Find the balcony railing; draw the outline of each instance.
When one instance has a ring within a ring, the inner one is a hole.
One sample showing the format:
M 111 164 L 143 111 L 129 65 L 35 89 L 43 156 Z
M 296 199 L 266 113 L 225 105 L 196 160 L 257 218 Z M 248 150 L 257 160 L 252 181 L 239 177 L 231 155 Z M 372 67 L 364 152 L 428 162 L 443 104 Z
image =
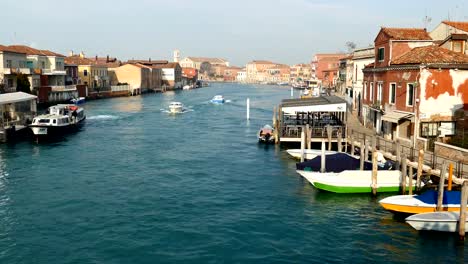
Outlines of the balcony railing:
M 72 91 L 76 90 L 76 85 L 67 85 L 63 86 L 57 85 L 59 86 L 50 86 L 52 89 L 52 91 Z
M 25 74 L 31 74 L 31 69 L 27 68 L 4 68 L 3 71 L 4 74 L 16 74 L 20 73 Z
M 45 75 L 66 75 L 66 71 L 64 70 L 48 69 L 42 69 L 42 74 Z

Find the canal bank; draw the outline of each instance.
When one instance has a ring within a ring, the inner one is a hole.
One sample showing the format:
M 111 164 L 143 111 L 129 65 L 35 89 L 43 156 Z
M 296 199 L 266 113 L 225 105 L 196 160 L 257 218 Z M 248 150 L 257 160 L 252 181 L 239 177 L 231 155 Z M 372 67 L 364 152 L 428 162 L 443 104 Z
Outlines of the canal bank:
M 88 118 L 82 131 L 55 142 L 37 145 L 26 142 L 0 146 L 0 263 L 166 263 L 180 262 L 187 263 L 224 262 L 229 263 L 316 262 L 383 262 L 388 263 L 462 261 L 467 256 L 463 246 L 456 246 L 456 238 L 450 235 L 436 235 L 418 234 L 403 222 L 396 220 L 377 204 L 382 195 L 376 199 L 366 195 L 341 196 L 317 191 L 295 172 L 295 163 L 283 149 L 273 145 L 257 145 L 256 133 L 262 125 L 273 122 L 271 109 L 289 95 L 289 90 L 278 86 L 223 84 L 213 84 L 208 88 L 86 102 L 85 106 Z M 172 101 L 179 101 L 193 110 L 180 115 L 172 115 L 162 112 Z M 223 94 L 229 102 L 223 105 L 213 105 L 208 102 L 215 94 Z M 250 121 L 245 119 L 245 99 L 250 98 Z

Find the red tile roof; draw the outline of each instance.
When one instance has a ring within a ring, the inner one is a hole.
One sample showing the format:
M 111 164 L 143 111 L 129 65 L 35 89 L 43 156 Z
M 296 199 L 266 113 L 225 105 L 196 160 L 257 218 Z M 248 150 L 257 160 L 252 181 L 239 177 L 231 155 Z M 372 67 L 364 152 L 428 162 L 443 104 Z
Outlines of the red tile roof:
M 428 33 L 425 29 L 417 28 L 388 28 L 382 27 L 381 31 L 383 32 L 391 38 L 397 40 L 432 40 Z
M 463 31 L 468 32 L 468 22 L 463 22 L 447 21 L 442 21 L 442 23 L 446 24 L 453 27 Z
M 16 53 L 25 54 L 27 53 L 21 52 L 20 52 L 7 46 L 1 45 L 0 46 L 0 51 L 3 52 L 9 52 Z
M 102 63 L 98 61 L 91 59 L 83 57 L 81 57 L 78 55 L 72 55 L 74 56 L 65 57 L 64 62 L 69 65 L 93 65 L 98 66 L 107 67 L 109 66 L 105 63 Z
M 456 52 L 437 46 L 432 45 L 428 46 L 415 48 L 392 61 L 391 65 L 414 64 L 468 64 L 468 55 L 466 55 Z
M 23 45 L 11 45 L 7 47 L 14 51 L 20 53 L 25 53 L 28 55 L 33 55 L 50 56 L 65 57 L 65 56 L 58 53 L 53 52 L 48 50 L 41 50 L 30 47 Z

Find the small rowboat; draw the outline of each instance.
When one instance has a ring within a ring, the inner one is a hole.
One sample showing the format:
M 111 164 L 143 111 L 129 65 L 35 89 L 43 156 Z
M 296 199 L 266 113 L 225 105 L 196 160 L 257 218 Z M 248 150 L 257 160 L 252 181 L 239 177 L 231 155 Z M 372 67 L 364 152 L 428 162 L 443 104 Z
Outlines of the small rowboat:
M 460 216 L 459 212 L 433 212 L 429 213 L 423 213 L 412 215 L 406 218 L 405 221 L 411 226 L 415 229 L 420 231 L 423 230 L 431 231 L 448 232 L 457 232 L 459 224 L 458 223 Z M 468 215 L 465 221 L 468 226 Z

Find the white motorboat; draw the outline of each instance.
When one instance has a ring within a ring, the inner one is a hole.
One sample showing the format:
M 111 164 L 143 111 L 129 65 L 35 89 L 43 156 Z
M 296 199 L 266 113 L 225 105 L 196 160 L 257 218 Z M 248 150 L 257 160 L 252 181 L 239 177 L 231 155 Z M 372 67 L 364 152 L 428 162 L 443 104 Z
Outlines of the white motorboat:
M 225 101 L 224 97 L 221 95 L 215 95 L 210 101 L 213 103 L 220 104 L 224 103 Z
M 85 97 L 80 97 L 78 98 L 74 98 L 70 100 L 72 103 L 76 105 L 85 103 Z
M 405 220 L 408 224 L 418 231 L 425 230 L 429 231 L 452 232 L 457 232 L 458 230 L 459 223 L 458 223 L 460 216 L 459 212 L 447 212 L 437 212 L 421 213 L 409 216 Z M 468 226 L 468 215 L 465 220 Z
M 86 118 L 83 108 L 75 105 L 67 104 L 59 104 L 48 108 L 48 114 L 40 115 L 34 118 L 32 122 L 29 126 L 33 133 L 36 137 L 43 136 L 49 136 L 60 135 L 70 131 L 78 127 Z
M 193 85 L 184 85 L 183 88 L 183 90 L 188 90 L 193 88 Z
M 263 128 L 262 127 L 258 133 L 258 138 L 259 142 L 266 143 L 274 143 L 274 129 L 269 125 L 265 125 Z
M 322 152 L 321 150 L 315 149 L 304 149 L 304 159 L 310 160 L 318 156 L 321 156 Z M 293 157 L 295 158 L 300 159 L 302 154 L 301 149 L 288 149 L 287 152 L 289 154 Z M 329 155 L 337 153 L 336 151 L 325 151 L 325 155 Z
M 180 102 L 171 102 L 169 105 L 169 111 L 172 113 L 181 113 L 183 110 L 183 104 Z

